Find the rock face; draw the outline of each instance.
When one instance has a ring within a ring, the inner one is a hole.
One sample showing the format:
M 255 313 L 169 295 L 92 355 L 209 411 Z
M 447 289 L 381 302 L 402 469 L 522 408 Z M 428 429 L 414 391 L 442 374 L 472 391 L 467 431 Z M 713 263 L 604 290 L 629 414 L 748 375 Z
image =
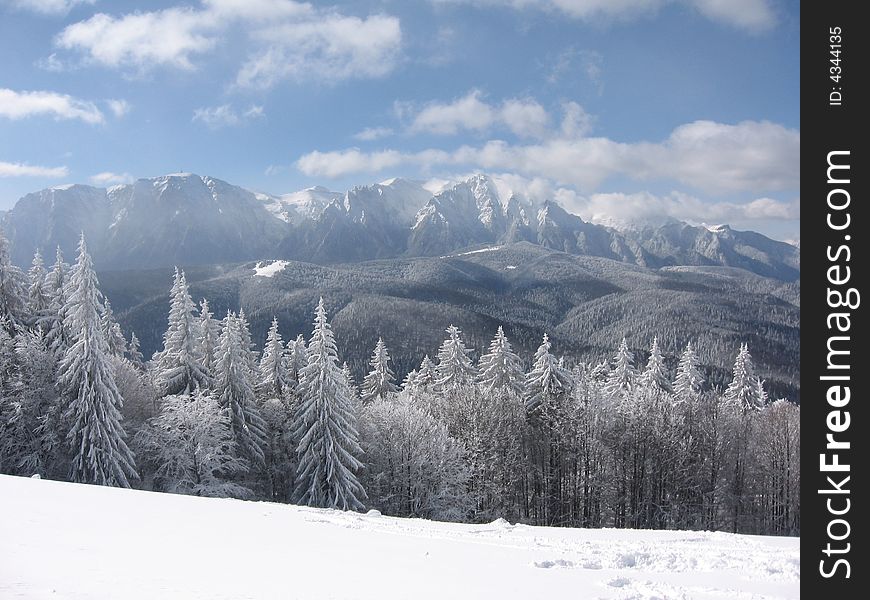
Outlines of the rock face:
M 281 196 L 254 193 L 214 178 L 182 173 L 147 179 L 106 189 L 80 185 L 55 187 L 25 196 L 0 221 L 12 243 L 13 261 L 26 266 L 37 246 L 49 257 L 57 245 L 71 258 L 81 231 L 86 235 L 99 269 L 162 267 L 177 264 L 214 264 L 266 258 L 282 258 L 321 263 L 330 263 L 411 256 L 442 256 L 468 247 L 524 241 L 572 254 L 601 257 L 652 268 L 667 266 L 730 266 L 786 281 L 799 279 L 800 250 L 752 232 L 738 232 L 725 225 L 709 229 L 675 221 L 620 230 L 586 222 L 551 200 L 539 204 L 517 193 L 500 194 L 495 180 L 479 174 L 433 194 L 418 183 L 400 178 L 354 188 L 343 194 L 316 187 Z

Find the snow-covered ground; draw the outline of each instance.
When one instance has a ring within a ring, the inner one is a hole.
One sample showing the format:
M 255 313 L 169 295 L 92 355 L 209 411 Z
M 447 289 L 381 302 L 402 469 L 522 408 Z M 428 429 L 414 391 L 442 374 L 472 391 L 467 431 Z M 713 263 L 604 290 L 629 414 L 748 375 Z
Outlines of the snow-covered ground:
M 799 540 L 705 532 L 565 529 L 522 526 L 500 521 L 484 525 L 453 524 L 236 500 L 199 498 L 0 476 L 0 598 L 168 598 L 431 599 L 483 598 L 722 600 L 799 598 Z
M 284 268 L 290 263 L 285 260 L 273 260 L 275 261 L 258 262 L 254 269 L 256 276 L 266 277 L 270 278 L 284 270 Z

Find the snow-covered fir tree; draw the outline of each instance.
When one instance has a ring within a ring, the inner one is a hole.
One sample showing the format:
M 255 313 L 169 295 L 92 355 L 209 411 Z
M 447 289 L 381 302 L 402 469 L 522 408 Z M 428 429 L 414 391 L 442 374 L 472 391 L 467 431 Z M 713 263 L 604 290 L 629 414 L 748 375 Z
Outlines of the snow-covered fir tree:
M 68 337 L 63 327 L 63 312 L 67 297 L 65 288 L 67 275 L 69 267 L 64 261 L 59 245 L 56 250 L 56 259 L 52 270 L 47 274 L 46 281 L 47 291 L 50 297 L 49 311 L 38 320 L 39 325 L 45 330 L 47 342 L 50 348 L 56 352 L 61 351 L 68 346 Z
M 168 320 L 168 327 L 163 337 L 163 348 L 156 356 L 155 378 L 163 394 L 170 395 L 189 393 L 197 386 L 209 387 L 211 378 L 203 363 L 203 358 L 198 341 L 200 336 L 199 321 L 195 315 L 195 306 L 190 296 L 184 272 L 176 267 L 173 285 L 170 294 L 170 310 Z
M 436 366 L 427 353 L 422 360 L 415 379 L 415 387 L 422 390 L 427 390 L 434 386 L 437 378 Z
M 673 385 L 674 399 L 679 402 L 688 402 L 698 397 L 704 384 L 704 379 L 700 369 L 700 361 L 695 351 L 691 342 L 688 342 L 686 347 L 681 355 L 679 360 Z
M 266 424 L 259 412 L 256 402 L 251 371 L 242 341 L 241 320 L 229 311 L 223 323 L 219 344 L 216 372 L 216 393 L 219 398 L 221 407 L 229 411 L 232 427 L 242 454 L 254 465 L 265 465 L 264 447 L 266 438 Z
M 136 436 L 134 442 L 145 461 L 155 466 L 155 483 L 160 490 L 199 496 L 248 498 L 253 495 L 251 490 L 233 480 L 248 472 L 248 463 L 238 456 L 236 439 L 233 433 L 229 411 L 221 407 L 217 398 L 198 386 L 191 395 L 172 395 L 162 398 L 160 415 L 151 420 Z
M 478 366 L 479 373 L 478 380 L 485 391 L 490 392 L 500 389 L 512 391 L 522 396 L 525 376 L 519 357 L 513 351 L 510 343 L 504 333 L 503 328 L 499 326 L 495 336 L 491 342 L 487 353 L 481 357 Z
M 295 340 L 290 340 L 287 342 L 288 364 L 288 370 L 290 378 L 297 383 L 299 382 L 299 373 L 307 364 L 307 351 L 305 339 L 300 333 Z
M 51 295 L 48 288 L 47 276 L 47 272 L 45 268 L 43 258 L 38 248 L 34 255 L 31 268 L 28 273 L 29 282 L 28 297 L 29 312 L 37 322 L 43 316 L 49 308 L 51 303 Z
M 7 328 L 11 332 L 16 325 L 24 323 L 26 309 L 26 300 L 25 279 L 24 275 L 19 268 L 12 264 L 9 249 L 9 243 L 0 227 L 0 322 L 5 323 Z
M 202 362 L 203 366 L 207 372 L 213 373 L 216 365 L 216 354 L 220 332 L 220 323 L 213 316 L 207 300 L 203 298 L 200 303 L 198 337 L 198 343 L 202 357 Z
M 766 399 L 763 388 L 755 374 L 752 359 L 748 349 L 748 345 L 744 343 L 740 347 L 734 366 L 732 380 L 725 392 L 724 399 L 727 403 L 744 411 L 751 410 L 759 410 L 765 405 Z
M 383 339 L 379 338 L 369 363 L 372 369 L 365 377 L 361 387 L 361 399 L 363 403 L 369 403 L 376 399 L 385 399 L 391 394 L 398 392 L 395 383 L 395 376 L 389 364 L 391 360 Z
M 138 369 L 144 368 L 144 357 L 140 350 L 140 343 L 138 338 L 134 332 L 131 332 L 131 337 L 129 343 L 127 344 L 126 355 L 129 361 Z
M 467 349 L 461 337 L 461 329 L 451 324 L 446 331 L 448 336 L 441 345 L 438 352 L 438 364 L 436 368 L 436 379 L 435 384 L 439 390 L 443 391 L 462 388 L 471 385 L 475 380 L 477 373 L 470 356 L 471 350 Z
M 416 381 L 418 376 L 418 373 L 416 369 L 412 369 L 412 370 L 408 372 L 402 382 L 400 387 L 403 392 L 413 392 L 417 391 Z
M 101 326 L 106 337 L 110 352 L 114 356 L 122 357 L 126 350 L 126 341 L 121 330 L 120 326 L 115 319 L 111 304 L 108 299 L 104 299 L 101 320 Z
M 70 477 L 72 481 L 129 488 L 131 479 L 138 479 L 133 454 L 125 442 L 126 434 L 122 425 L 120 410 L 122 399 L 115 382 L 108 346 L 100 321 L 100 297 L 97 280 L 83 234 L 79 244 L 79 255 L 68 282 L 69 295 L 64 310 L 64 326 L 71 338 L 71 344 L 62 357 L 59 367 L 59 381 L 68 400 L 65 418 L 71 425 L 67 438 L 73 453 Z
M 604 389 L 607 396 L 614 401 L 620 401 L 624 400 L 629 396 L 636 386 L 637 372 L 634 366 L 634 359 L 633 355 L 628 348 L 626 338 L 623 337 L 616 354 L 613 359 L 611 368 L 608 373 Z
M 571 393 L 573 382 L 569 371 L 560 366 L 558 361 L 550 351 L 551 345 L 547 334 L 544 334 L 542 342 L 535 354 L 532 368 L 526 377 L 525 388 L 526 395 L 525 400 L 526 409 L 531 412 L 539 408 L 547 406 L 553 399 L 563 397 Z
M 670 382 L 667 376 L 665 365 L 658 343 L 658 338 L 654 337 L 650 351 L 650 355 L 645 368 L 640 377 L 638 383 L 644 389 L 649 391 L 664 392 L 671 392 L 671 387 Z
M 300 402 L 294 422 L 294 437 L 300 441 L 297 450 L 299 461 L 296 479 L 296 497 L 298 502 L 312 506 L 357 510 L 362 508 L 365 491 L 355 475 L 362 465 L 357 457 L 361 454 L 354 403 L 350 396 L 347 383 L 339 365 L 335 342 L 322 297 L 315 312 L 314 328 L 308 346 L 308 362 L 300 374 Z
M 286 390 L 293 384 L 289 374 L 287 352 L 285 348 L 279 331 L 277 318 L 273 318 L 261 357 L 259 368 L 259 377 L 257 385 L 257 393 L 262 398 L 277 398 L 283 396 Z

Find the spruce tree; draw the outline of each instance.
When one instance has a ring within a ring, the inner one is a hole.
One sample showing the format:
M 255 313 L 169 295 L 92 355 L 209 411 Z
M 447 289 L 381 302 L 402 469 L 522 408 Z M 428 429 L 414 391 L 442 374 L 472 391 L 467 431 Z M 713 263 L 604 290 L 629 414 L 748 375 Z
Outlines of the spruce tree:
M 120 410 L 122 399 L 115 382 L 106 338 L 101 327 L 98 283 L 83 235 L 79 244 L 78 259 L 68 281 L 69 296 L 63 311 L 65 330 L 69 332 L 71 344 L 62 357 L 59 367 L 59 381 L 70 402 L 64 416 L 72 425 L 67 437 L 73 456 L 70 477 L 72 481 L 129 488 L 131 479 L 137 478 L 133 455 L 125 441 L 126 436 L 121 420 Z
M 29 311 L 37 321 L 44 316 L 50 305 L 51 301 L 51 295 L 48 290 L 47 275 L 44 265 L 43 258 L 38 248 L 34 255 L 31 268 L 28 274 L 30 282 L 28 293 L 28 297 Z
M 755 376 L 753 362 L 746 343 L 741 346 L 734 364 L 732 380 L 725 392 L 724 398 L 727 403 L 744 411 L 759 410 L 764 407 L 767 398 L 759 379 Z
M 428 354 L 425 355 L 417 372 L 414 384 L 417 389 L 428 390 L 434 385 L 437 378 L 436 367 Z
M 170 294 L 170 310 L 168 320 L 168 327 L 164 335 L 163 348 L 156 357 L 156 379 L 162 395 L 189 394 L 197 386 L 210 387 L 210 375 L 205 369 L 199 343 L 199 320 L 194 316 L 195 306 L 190 296 L 184 273 L 176 267 L 173 285 Z
M 140 344 L 139 340 L 134 332 L 131 332 L 131 337 L 126 351 L 127 357 L 134 366 L 141 370 L 144 368 L 144 357 L 140 350 Z
M 301 401 L 294 421 L 294 437 L 299 440 L 297 451 L 299 459 L 296 480 L 296 497 L 298 502 L 312 506 L 355 510 L 362 509 L 365 492 L 354 473 L 362 466 L 357 457 L 361 454 L 357 426 L 357 417 L 346 379 L 339 366 L 335 342 L 322 297 L 316 309 L 313 332 L 308 347 L 308 362 L 300 374 Z
M 697 398 L 700 393 L 705 380 L 700 370 L 700 361 L 695 351 L 691 342 L 688 342 L 686 348 L 680 357 L 673 386 L 675 400 L 679 402 L 687 402 Z
M 470 357 L 471 351 L 466 348 L 461 336 L 461 332 L 458 327 L 451 325 L 446 330 L 448 336 L 439 348 L 438 357 L 439 362 L 436 368 L 436 388 L 442 391 L 453 390 L 469 387 L 473 384 L 477 374 Z
M 300 371 L 307 365 L 307 352 L 305 339 L 300 333 L 295 340 L 289 340 L 287 344 L 288 358 L 288 365 L 289 375 L 292 380 L 298 384 Z
M 573 387 L 571 373 L 559 365 L 559 361 L 550 353 L 551 345 L 547 334 L 544 334 L 542 342 L 535 354 L 533 367 L 526 377 L 525 389 L 526 393 L 525 399 L 526 409 L 530 412 L 547 405 L 553 399 L 564 397 L 570 393 Z
M 499 326 L 486 354 L 481 357 L 478 367 L 479 372 L 478 381 L 486 392 L 492 392 L 499 389 L 510 390 L 522 396 L 524 389 L 524 374 L 519 357 L 513 351 L 510 343 L 503 332 L 503 328 Z
M 663 358 L 658 345 L 657 337 L 654 337 L 650 351 L 650 355 L 645 368 L 639 379 L 639 384 L 646 390 L 652 391 L 671 392 L 671 387 L 670 382 L 667 377 Z
M 396 392 L 395 376 L 389 365 L 390 357 L 383 339 L 379 338 L 369 363 L 372 369 L 364 379 L 361 390 L 361 399 L 363 403 L 369 403 L 376 399 L 385 399 L 391 394 Z
M 634 359 L 633 355 L 628 348 L 626 338 L 623 337 L 617 352 L 612 361 L 612 367 L 608 373 L 604 389 L 606 396 L 613 401 L 621 401 L 626 399 L 632 392 L 636 385 L 637 373 L 634 367 Z
M 200 303 L 199 322 L 199 334 L 198 343 L 202 357 L 203 366 L 207 372 L 213 373 L 216 365 L 216 354 L 220 329 L 220 323 L 214 319 L 207 300 L 203 298 Z
M 52 270 L 46 277 L 47 291 L 50 297 L 49 311 L 38 321 L 45 331 L 47 342 L 50 348 L 56 352 L 61 352 L 68 347 L 69 339 L 63 327 L 63 311 L 67 297 L 65 288 L 69 266 L 64 261 L 59 245 L 56 250 L 56 260 Z
M 261 465 L 265 463 L 264 447 L 267 436 L 265 422 L 261 416 L 256 404 L 251 372 L 243 347 L 240 319 L 229 312 L 224 320 L 219 342 L 218 359 L 216 371 L 216 391 L 222 408 L 230 411 L 232 427 L 241 451 L 252 464 Z
M 9 332 L 13 333 L 16 326 L 24 324 L 26 308 L 26 301 L 25 278 L 20 269 L 12 264 L 9 252 L 9 245 L 1 227 L 0 230 L 0 323 L 4 323 Z
M 111 304 L 108 299 L 104 299 L 103 310 L 101 317 L 101 326 L 108 342 L 110 353 L 114 356 L 122 357 L 126 350 L 126 341 L 121 330 L 120 326 L 115 319 Z
M 273 318 L 270 329 L 267 336 L 259 366 L 259 376 L 257 388 L 258 395 L 262 398 L 280 398 L 292 384 L 289 373 L 287 352 L 285 348 L 279 331 L 277 318 Z

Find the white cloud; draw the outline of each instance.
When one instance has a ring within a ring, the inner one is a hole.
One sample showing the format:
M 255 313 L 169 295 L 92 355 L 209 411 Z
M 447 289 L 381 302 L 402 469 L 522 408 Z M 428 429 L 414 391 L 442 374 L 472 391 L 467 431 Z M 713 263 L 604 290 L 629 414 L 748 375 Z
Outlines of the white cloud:
M 235 126 L 240 125 L 247 121 L 265 117 L 263 106 L 253 105 L 240 113 L 230 104 L 226 104 L 215 107 L 203 107 L 194 110 L 193 121 L 198 121 L 203 123 L 213 129 L 229 126 Z
M 432 102 L 426 105 L 415 114 L 408 128 L 411 133 L 428 133 L 440 135 L 453 135 L 463 130 L 482 132 L 490 129 L 497 125 L 504 127 L 520 137 L 541 138 L 547 136 L 550 116 L 544 107 L 532 98 L 515 98 L 507 99 L 499 105 L 490 104 L 482 100 L 482 92 L 473 89 L 468 94 L 449 103 Z M 399 103 L 396 108 L 400 118 L 415 111 L 411 105 Z
M 694 196 L 676 192 L 663 196 L 642 192 L 633 194 L 611 193 L 593 195 L 587 198 L 563 194 L 562 201 L 564 206 L 589 221 L 607 224 L 619 224 L 660 218 L 665 216 L 696 223 L 727 223 L 766 220 L 800 220 L 799 201 L 785 202 L 768 198 L 759 198 L 746 203 L 723 202 L 705 202 Z
M 120 99 L 111 99 L 106 101 L 109 108 L 116 118 L 120 118 L 126 115 L 131 109 L 131 105 L 126 100 Z
M 200 7 L 173 7 L 150 12 L 136 12 L 116 17 L 101 13 L 66 27 L 54 41 L 59 48 L 80 52 L 86 61 L 110 67 L 143 72 L 159 66 L 189 70 L 195 68 L 195 58 L 210 51 L 218 45 L 231 27 L 240 27 L 248 45 L 247 55 L 236 77 L 236 84 L 241 87 L 265 89 L 285 79 L 330 82 L 346 79 L 381 77 L 395 68 L 401 43 L 401 28 L 398 18 L 377 14 L 364 18 L 342 15 L 334 9 L 323 9 L 290 0 L 202 0 Z M 63 64 L 56 58 L 44 61 L 49 67 Z
M 367 154 L 355 149 L 333 152 L 313 152 L 300 158 L 296 166 L 309 175 L 325 175 L 331 177 L 360 172 L 374 172 L 402 164 L 415 164 L 427 171 L 437 166 L 466 166 L 489 171 L 505 170 L 529 177 L 540 177 L 584 191 L 594 191 L 603 181 L 617 177 L 646 181 L 675 181 L 712 194 L 745 191 L 797 190 L 799 185 L 800 132 L 769 122 L 746 121 L 732 126 L 703 120 L 677 127 L 668 138 L 661 142 L 620 143 L 604 137 L 554 137 L 538 143 L 515 146 L 500 140 L 491 140 L 480 146 L 463 146 L 450 151 L 432 149 L 414 153 L 406 153 L 390 150 Z
M 216 41 L 212 33 L 207 33 L 210 23 L 203 13 L 190 8 L 174 7 L 158 11 L 128 14 L 117 18 L 103 13 L 96 14 L 90 18 L 67 26 L 56 38 L 57 46 L 64 49 L 81 51 L 91 61 L 110 67 L 129 67 L 144 69 L 154 66 L 171 66 L 182 69 L 192 69 L 191 55 L 205 52 L 213 47 Z
M 335 14 L 325 14 L 308 21 L 279 23 L 254 31 L 254 37 L 266 46 L 247 60 L 238 73 L 236 82 L 240 87 L 266 89 L 285 79 L 298 81 L 312 80 L 327 84 L 346 79 L 377 78 L 387 75 L 396 65 L 402 37 L 399 19 L 385 15 L 374 15 L 363 19 Z
M 75 6 L 85 4 L 94 4 L 97 0 L 11 0 L 10 4 L 14 7 L 22 10 L 26 10 L 40 14 L 53 16 L 66 14 Z
M 130 183 L 134 181 L 134 177 L 128 173 L 101 172 L 88 178 L 94 185 L 105 186 Z
M 570 17 L 589 22 L 595 22 L 619 20 L 631 20 L 652 14 L 669 4 L 679 4 L 691 7 L 705 17 L 715 22 L 750 31 L 758 31 L 768 29 L 774 25 L 776 20 L 771 0 L 430 0 L 436 3 L 460 3 L 490 6 L 506 6 L 518 9 L 537 9 L 564 14 Z
M 94 103 L 78 99 L 68 95 L 45 91 L 23 91 L 19 92 L 5 88 L 0 88 L 0 117 L 4 117 L 14 120 L 40 115 L 53 117 L 59 120 L 79 120 L 91 124 L 98 124 L 104 122 L 104 116 Z
M 15 163 L 0 161 L 0 177 L 34 177 L 57 178 L 67 177 L 69 174 L 69 170 L 66 166 L 56 167 L 48 167 L 31 165 L 20 163 Z
M 362 141 L 373 141 L 387 137 L 388 137 L 394 134 L 394 130 L 392 128 L 382 127 L 368 127 L 359 132 L 354 134 L 353 138 Z

